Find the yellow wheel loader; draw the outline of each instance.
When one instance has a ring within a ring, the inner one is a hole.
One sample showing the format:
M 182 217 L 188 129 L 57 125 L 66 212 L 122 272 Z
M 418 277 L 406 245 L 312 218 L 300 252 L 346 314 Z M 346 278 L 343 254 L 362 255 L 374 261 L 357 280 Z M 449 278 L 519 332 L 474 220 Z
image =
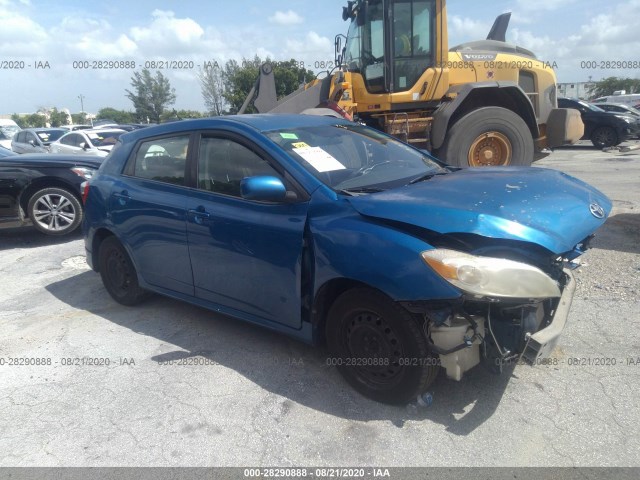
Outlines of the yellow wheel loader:
M 552 64 L 538 60 L 532 52 L 504 41 L 511 14 L 504 14 L 498 17 L 487 39 L 463 44 L 449 49 L 445 0 L 354 0 L 343 9 L 343 19 L 350 22 L 348 34 L 336 36 L 336 66 L 324 79 L 316 79 L 278 102 L 271 65 L 265 63 L 261 68 L 260 77 L 240 113 L 255 96 L 254 104 L 261 113 L 302 113 L 345 117 L 367 124 L 429 151 L 451 165 L 466 167 L 518 165 L 529 165 L 554 147 L 575 142 L 582 137 L 584 128 L 578 110 L 558 109 L 556 78 Z

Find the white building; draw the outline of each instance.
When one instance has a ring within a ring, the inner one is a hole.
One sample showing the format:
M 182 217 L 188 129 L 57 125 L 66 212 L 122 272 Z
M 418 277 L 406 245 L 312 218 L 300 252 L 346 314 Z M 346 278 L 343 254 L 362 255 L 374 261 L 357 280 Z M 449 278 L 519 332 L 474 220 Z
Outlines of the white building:
M 557 83 L 559 97 L 572 98 L 588 99 L 591 97 L 590 90 L 594 85 L 595 87 L 595 82 L 576 82 L 572 83 Z

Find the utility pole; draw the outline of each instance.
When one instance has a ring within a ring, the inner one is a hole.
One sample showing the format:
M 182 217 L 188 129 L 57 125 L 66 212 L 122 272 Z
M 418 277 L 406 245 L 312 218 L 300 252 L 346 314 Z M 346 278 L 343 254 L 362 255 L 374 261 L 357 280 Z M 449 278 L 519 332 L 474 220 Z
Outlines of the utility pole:
M 84 109 L 83 102 L 84 98 L 87 98 L 83 95 L 81 94 L 76 98 L 79 98 L 81 103 L 81 113 L 84 113 Z

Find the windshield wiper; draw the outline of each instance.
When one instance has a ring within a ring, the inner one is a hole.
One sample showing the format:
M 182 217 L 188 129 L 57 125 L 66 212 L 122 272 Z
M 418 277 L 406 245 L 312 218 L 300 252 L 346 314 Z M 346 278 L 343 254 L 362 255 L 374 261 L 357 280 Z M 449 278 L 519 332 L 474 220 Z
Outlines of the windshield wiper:
M 371 187 L 356 187 L 352 188 L 339 190 L 340 193 L 345 193 L 349 195 L 353 195 L 370 193 L 376 193 L 384 191 L 385 190 L 381 188 Z
M 412 185 L 421 182 L 429 180 L 435 176 L 444 175 L 445 175 L 451 172 L 443 171 L 445 172 L 431 172 L 420 176 L 412 180 L 408 183 L 408 185 Z

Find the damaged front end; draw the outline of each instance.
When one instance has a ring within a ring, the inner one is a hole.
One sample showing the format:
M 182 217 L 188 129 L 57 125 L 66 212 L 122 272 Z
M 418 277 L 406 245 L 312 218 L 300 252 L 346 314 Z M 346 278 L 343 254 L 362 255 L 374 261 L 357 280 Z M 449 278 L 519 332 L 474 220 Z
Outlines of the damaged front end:
M 521 253 L 516 248 L 512 251 L 490 252 L 490 256 L 480 256 L 470 253 L 438 248 L 423 253 L 424 261 L 446 280 L 464 292 L 462 297 L 452 302 L 414 302 L 404 304 L 405 308 L 424 318 L 423 327 L 431 353 L 438 358 L 448 377 L 459 381 L 464 373 L 484 361 L 493 371 L 500 372 L 505 364 L 523 361 L 538 365 L 551 355 L 566 324 L 576 283 L 570 270 L 576 264 L 569 263 L 587 248 L 589 239 L 585 240 L 561 257 L 538 256 L 523 263 Z

